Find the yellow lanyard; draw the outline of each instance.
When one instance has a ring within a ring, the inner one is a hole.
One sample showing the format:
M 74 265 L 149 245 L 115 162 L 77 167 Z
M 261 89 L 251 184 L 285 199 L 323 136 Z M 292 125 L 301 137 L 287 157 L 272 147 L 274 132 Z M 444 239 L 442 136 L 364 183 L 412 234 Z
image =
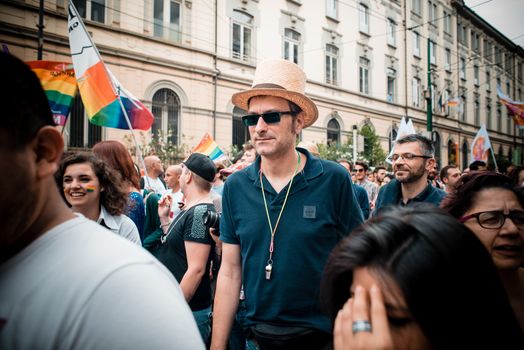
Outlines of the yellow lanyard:
M 265 268 L 266 279 L 269 280 L 271 276 L 273 262 L 272 257 L 274 249 L 274 237 L 288 198 L 293 182 L 295 176 L 296 176 L 301 160 L 300 155 L 297 150 L 298 161 L 291 179 L 289 185 L 282 207 L 279 214 L 274 228 L 273 228 L 270 217 L 267 203 L 265 195 L 262 174 L 262 170 L 259 171 L 260 175 L 261 190 L 263 198 L 266 214 L 270 230 L 271 235 L 271 239 L 269 249 L 269 258 L 267 264 Z

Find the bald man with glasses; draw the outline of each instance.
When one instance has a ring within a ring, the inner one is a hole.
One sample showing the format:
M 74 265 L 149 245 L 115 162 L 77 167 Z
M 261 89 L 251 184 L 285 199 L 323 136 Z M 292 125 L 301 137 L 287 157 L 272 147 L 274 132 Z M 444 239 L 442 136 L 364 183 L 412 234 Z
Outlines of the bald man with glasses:
M 412 134 L 403 137 L 396 141 L 391 159 L 394 171 L 395 177 L 389 184 L 381 187 L 375 205 L 375 209 L 373 215 L 375 216 L 384 208 L 388 206 L 409 206 L 415 203 L 424 202 L 433 204 L 438 206 L 447 193 L 432 186 L 428 180 L 428 175 L 435 165 L 434 152 L 434 148 L 430 140 L 420 135 Z

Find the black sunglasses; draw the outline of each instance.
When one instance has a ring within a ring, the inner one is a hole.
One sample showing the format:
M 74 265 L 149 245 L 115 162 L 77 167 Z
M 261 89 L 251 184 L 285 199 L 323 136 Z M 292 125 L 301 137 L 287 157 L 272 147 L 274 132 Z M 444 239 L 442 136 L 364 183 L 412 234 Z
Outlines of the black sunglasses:
M 289 114 L 293 116 L 297 114 L 297 112 L 289 111 L 284 111 L 282 112 L 268 112 L 260 114 L 251 114 L 243 116 L 242 120 L 245 126 L 255 126 L 258 122 L 258 121 L 261 116 L 266 124 L 272 124 L 279 123 L 282 115 Z

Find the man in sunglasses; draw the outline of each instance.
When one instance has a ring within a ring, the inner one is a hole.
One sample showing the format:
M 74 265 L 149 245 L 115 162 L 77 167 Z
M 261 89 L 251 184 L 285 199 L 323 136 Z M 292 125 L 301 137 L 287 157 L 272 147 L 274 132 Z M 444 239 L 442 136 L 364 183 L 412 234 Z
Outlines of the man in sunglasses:
M 447 193 L 431 185 L 428 179 L 428 175 L 435 165 L 434 152 L 434 148 L 430 140 L 421 135 L 411 134 L 403 137 L 396 141 L 391 159 L 395 175 L 395 179 L 380 189 L 375 205 L 375 210 L 372 215 L 376 216 L 384 207 L 395 205 L 408 206 L 414 203 L 423 202 L 431 203 L 438 206 Z
M 305 149 L 294 147 L 301 130 L 313 124 L 318 116 L 317 106 L 304 94 L 306 76 L 299 66 L 285 60 L 269 60 L 260 63 L 257 68 L 252 89 L 233 94 L 232 101 L 235 106 L 247 111 L 243 118 L 244 124 L 248 127 L 252 142 L 259 156 L 252 165 L 231 175 L 225 183 L 223 195 L 223 212 L 220 222 L 220 238 L 223 242 L 222 259 L 215 297 L 212 342 L 211 349 L 225 349 L 234 315 L 237 309 L 241 284 L 245 287 L 246 326 L 250 331 L 248 336 L 256 341 L 261 349 L 323 348 L 332 341 L 330 320 L 321 312 L 318 291 L 323 268 L 329 254 L 337 242 L 363 221 L 362 214 L 355 197 L 354 190 L 349 174 L 337 164 L 314 157 Z

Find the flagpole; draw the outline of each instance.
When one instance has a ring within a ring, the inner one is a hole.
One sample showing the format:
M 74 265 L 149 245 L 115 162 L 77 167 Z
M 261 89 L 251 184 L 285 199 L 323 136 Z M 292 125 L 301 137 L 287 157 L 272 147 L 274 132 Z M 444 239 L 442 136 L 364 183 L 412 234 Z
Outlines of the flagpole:
M 144 184 L 148 186 L 147 187 L 151 186 L 147 175 L 147 171 L 141 150 L 140 149 L 138 142 L 135 135 L 126 110 L 121 100 L 120 91 L 120 86 L 118 86 L 117 97 L 119 104 L 124 115 L 130 131 L 136 148 L 136 153 L 141 166 L 143 167 L 145 173 L 144 176 Z
M 495 171 L 498 172 L 499 172 L 498 166 L 496 160 L 494 153 L 494 151 L 492 147 L 490 147 L 490 150 L 489 150 L 492 156 L 494 163 L 495 167 Z

